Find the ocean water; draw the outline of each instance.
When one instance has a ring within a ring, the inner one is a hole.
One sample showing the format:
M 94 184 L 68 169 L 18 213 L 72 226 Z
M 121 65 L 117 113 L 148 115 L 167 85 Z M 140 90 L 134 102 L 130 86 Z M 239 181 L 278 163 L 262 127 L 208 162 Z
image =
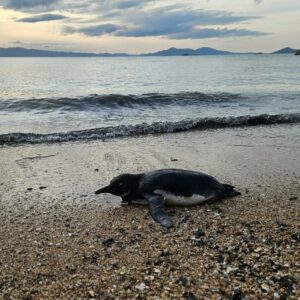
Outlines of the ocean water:
M 228 56 L 150 57 L 110 58 L 0 58 L 0 143 L 24 143 L 55 142 L 84 139 L 108 138 L 118 136 L 125 136 L 233 126 L 247 126 L 261 124 L 286 123 L 300 122 L 300 58 L 293 55 L 234 55 Z

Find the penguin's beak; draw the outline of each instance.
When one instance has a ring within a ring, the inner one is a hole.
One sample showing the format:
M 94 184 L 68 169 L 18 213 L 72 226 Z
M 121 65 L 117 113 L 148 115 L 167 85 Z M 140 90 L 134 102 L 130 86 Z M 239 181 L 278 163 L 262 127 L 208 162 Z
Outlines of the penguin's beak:
M 95 194 L 108 193 L 110 193 L 110 186 L 105 186 L 107 187 L 104 187 L 96 191 L 95 190 Z

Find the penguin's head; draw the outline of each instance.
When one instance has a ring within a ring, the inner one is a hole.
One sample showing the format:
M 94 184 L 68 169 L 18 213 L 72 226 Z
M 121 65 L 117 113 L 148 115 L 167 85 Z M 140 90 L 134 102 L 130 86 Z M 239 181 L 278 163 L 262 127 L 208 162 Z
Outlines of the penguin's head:
M 112 179 L 109 185 L 100 189 L 95 192 L 95 194 L 108 193 L 118 196 L 123 197 L 127 196 L 129 193 L 133 192 L 137 189 L 139 180 L 139 178 L 137 178 L 137 175 L 129 174 L 122 174 Z

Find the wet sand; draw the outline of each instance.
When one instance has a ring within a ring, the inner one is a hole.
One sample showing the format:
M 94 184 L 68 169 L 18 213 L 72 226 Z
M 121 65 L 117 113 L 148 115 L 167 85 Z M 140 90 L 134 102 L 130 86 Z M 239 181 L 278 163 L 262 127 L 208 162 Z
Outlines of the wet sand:
M 217 130 L 213 130 L 92 142 L 10 147 L 0 147 L 0 299 L 134 299 L 295 299 L 299 298 L 300 260 L 299 242 L 300 238 L 299 188 L 300 126 L 294 125 Z M 235 185 L 242 195 L 219 203 L 189 208 L 170 208 L 169 212 L 175 225 L 168 233 L 149 217 L 147 208 L 143 206 L 120 206 L 119 198 L 108 195 L 94 196 L 96 189 L 108 183 L 112 177 L 123 172 L 141 172 L 169 167 L 199 170 L 215 176 L 222 182 Z

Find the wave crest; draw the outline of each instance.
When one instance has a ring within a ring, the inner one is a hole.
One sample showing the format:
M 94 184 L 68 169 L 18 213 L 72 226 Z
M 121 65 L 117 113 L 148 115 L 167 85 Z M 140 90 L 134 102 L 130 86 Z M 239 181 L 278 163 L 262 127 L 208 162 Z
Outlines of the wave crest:
M 160 134 L 180 132 L 194 130 L 203 130 L 207 129 L 262 125 L 283 124 L 300 123 L 300 113 L 296 113 L 292 114 L 288 114 L 270 115 L 266 114 L 254 116 L 247 116 L 215 118 L 200 118 L 175 122 L 157 122 L 150 124 L 144 123 L 136 125 L 125 125 L 97 128 L 85 130 L 45 134 L 23 133 L 12 133 L 0 135 L 0 145 L 7 145 L 27 143 L 28 144 L 55 143 L 73 141 L 105 139 L 111 138 L 137 136 L 152 134 Z
M 137 95 L 120 95 L 116 94 L 104 95 L 94 95 L 78 98 L 70 98 L 66 97 L 58 98 L 46 98 L 22 100 L 4 100 L 0 101 L 0 111 L 14 112 L 35 110 L 48 112 L 57 110 L 64 111 L 79 111 L 98 110 L 102 108 L 122 108 L 120 107 L 134 108 L 138 106 L 143 106 L 156 107 L 170 105 L 196 105 L 213 102 L 231 102 L 242 98 L 239 94 L 221 93 L 208 94 L 196 92 L 191 93 L 187 92 L 186 93 L 168 94 L 157 93 Z

